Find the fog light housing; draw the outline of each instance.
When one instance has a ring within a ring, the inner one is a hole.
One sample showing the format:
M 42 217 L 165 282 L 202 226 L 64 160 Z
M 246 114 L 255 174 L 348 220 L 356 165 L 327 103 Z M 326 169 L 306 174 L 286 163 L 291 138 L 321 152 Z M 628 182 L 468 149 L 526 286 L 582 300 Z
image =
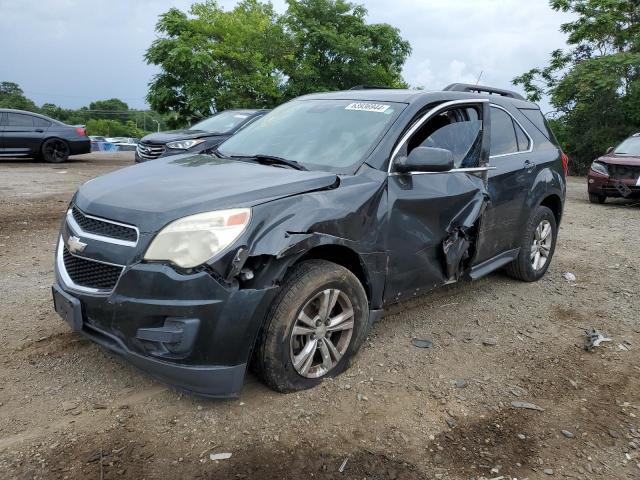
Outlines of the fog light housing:
M 149 354 L 160 357 L 184 358 L 193 348 L 199 328 L 200 323 L 200 319 L 190 319 L 169 317 L 166 318 L 163 326 L 155 328 L 139 328 L 136 334 L 136 338 L 142 341 Z

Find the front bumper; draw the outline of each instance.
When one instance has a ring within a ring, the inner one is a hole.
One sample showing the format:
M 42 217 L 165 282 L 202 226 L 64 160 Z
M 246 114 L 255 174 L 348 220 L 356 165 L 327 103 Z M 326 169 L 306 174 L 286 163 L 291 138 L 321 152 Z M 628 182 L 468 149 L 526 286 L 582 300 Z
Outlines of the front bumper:
M 267 309 L 276 293 L 276 288 L 253 290 L 224 285 L 205 272 L 180 274 L 167 265 L 139 263 L 125 268 L 112 292 L 101 295 L 77 291 L 65 283 L 60 271 L 63 266 L 56 265 L 56 283 L 53 288 L 56 309 L 79 333 L 122 357 L 157 380 L 182 390 L 209 397 L 233 397 L 239 395 L 243 382 L 247 363 Z M 59 303 L 65 303 L 70 313 L 59 307 Z M 175 325 L 188 325 L 189 329 L 174 328 Z
M 602 175 L 593 173 L 591 170 L 588 175 L 588 192 L 592 194 L 610 197 L 635 198 L 640 197 L 640 179 L 636 180 L 630 179 L 617 179 Z

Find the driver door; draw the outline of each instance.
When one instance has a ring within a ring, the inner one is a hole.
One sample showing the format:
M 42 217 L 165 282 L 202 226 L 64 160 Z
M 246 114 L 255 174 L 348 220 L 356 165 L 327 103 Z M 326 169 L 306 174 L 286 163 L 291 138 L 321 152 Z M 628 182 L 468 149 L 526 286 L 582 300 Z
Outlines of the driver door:
M 393 303 L 456 280 L 462 271 L 470 266 L 478 239 L 479 221 L 487 205 L 487 179 L 490 131 L 489 103 L 483 100 L 445 102 L 415 119 L 412 127 L 403 135 L 391 158 L 388 181 L 388 215 L 387 248 L 390 257 L 384 303 Z M 394 171 L 393 162 L 410 154 L 412 149 L 425 146 L 451 150 L 454 158 L 454 170 L 439 173 L 419 172 L 398 173 Z

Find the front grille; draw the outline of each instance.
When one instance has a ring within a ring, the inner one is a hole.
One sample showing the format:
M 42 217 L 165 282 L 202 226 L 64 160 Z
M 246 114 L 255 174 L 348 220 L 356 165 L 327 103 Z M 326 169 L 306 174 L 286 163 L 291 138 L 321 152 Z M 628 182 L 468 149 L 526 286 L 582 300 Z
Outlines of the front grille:
M 105 264 L 72 255 L 64 246 L 63 255 L 63 260 L 65 269 L 70 279 L 78 286 L 102 290 L 112 290 L 115 286 L 124 267 Z
M 611 178 L 620 180 L 624 179 L 637 180 L 640 176 L 640 165 L 629 165 L 611 164 L 607 165 Z
M 74 219 L 80 228 L 85 232 L 121 240 L 136 242 L 137 240 L 137 232 L 134 228 L 121 225 L 87 216 L 77 208 L 73 206 L 72 213 Z
M 160 145 L 144 143 L 140 142 L 137 146 L 137 154 L 142 158 L 148 160 L 156 159 L 165 152 L 165 145 Z

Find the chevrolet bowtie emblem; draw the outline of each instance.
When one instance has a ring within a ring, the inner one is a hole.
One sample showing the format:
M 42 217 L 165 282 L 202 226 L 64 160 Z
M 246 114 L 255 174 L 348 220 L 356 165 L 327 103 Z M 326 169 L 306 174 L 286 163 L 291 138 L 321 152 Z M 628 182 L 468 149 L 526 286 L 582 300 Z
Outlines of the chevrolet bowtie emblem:
M 78 253 L 83 252 L 87 245 L 87 244 L 82 242 L 79 237 L 75 236 L 71 236 L 70 238 L 69 236 L 67 243 L 67 247 L 70 253 Z

